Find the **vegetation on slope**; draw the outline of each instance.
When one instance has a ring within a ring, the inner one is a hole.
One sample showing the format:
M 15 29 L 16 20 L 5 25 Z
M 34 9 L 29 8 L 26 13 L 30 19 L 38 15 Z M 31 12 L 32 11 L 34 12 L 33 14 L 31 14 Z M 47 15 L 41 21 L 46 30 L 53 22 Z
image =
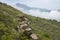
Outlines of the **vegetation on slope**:
M 29 25 L 34 31 L 37 35 L 39 39 L 40 40 L 60 40 L 60 22 L 58 22 L 54 20 L 52 21 L 53 20 L 49 20 L 41 18 L 28 15 L 25 14 L 20 11 L 17 10 L 10 6 L 0 2 L 0 40 L 29 40 L 27 36 L 22 33 L 19 33 L 16 29 L 18 25 L 18 23 L 16 19 L 17 18 L 16 15 L 22 15 L 28 18 L 30 23 Z M 13 30 L 14 29 L 16 30 Z

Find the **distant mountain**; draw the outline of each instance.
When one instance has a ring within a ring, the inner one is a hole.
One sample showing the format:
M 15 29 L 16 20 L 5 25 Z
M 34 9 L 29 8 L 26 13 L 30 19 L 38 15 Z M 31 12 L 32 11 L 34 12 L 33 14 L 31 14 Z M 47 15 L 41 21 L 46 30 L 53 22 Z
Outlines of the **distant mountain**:
M 35 10 L 39 10 L 41 12 L 50 12 L 51 10 L 40 8 L 38 8 L 30 7 L 24 4 L 18 3 L 16 3 L 16 6 L 20 8 L 23 8 L 24 11 Z

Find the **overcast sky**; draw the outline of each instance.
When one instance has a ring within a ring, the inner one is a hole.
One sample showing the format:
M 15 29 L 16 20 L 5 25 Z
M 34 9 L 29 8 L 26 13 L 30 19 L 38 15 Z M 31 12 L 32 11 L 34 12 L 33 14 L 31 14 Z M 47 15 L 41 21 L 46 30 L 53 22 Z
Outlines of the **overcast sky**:
M 16 3 L 20 3 L 25 4 L 31 7 L 43 8 L 50 9 L 60 9 L 60 0 L 0 0 L 0 2 L 2 2 L 6 3 L 10 5 L 12 5 Z

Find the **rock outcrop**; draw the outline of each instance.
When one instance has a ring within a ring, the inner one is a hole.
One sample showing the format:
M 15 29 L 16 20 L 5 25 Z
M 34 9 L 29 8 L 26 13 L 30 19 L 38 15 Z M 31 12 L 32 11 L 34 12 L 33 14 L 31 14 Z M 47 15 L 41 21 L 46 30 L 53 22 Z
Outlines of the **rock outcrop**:
M 31 38 L 28 40 L 38 40 L 38 38 L 34 32 L 33 31 L 31 27 L 29 27 L 28 23 L 29 25 L 29 23 L 27 18 L 23 16 L 16 16 L 19 18 L 17 19 L 19 23 L 19 26 L 17 26 L 18 28 L 19 33 L 21 31 L 25 34 L 29 36 Z

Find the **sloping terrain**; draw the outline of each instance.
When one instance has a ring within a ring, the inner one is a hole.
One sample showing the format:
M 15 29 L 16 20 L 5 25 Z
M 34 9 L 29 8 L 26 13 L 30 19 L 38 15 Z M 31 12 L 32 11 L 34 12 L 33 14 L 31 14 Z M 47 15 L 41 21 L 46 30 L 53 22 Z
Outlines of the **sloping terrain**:
M 53 20 L 49 20 L 42 18 L 36 17 L 22 13 L 21 11 L 17 10 L 10 6 L 3 3 L 0 3 L 0 40 L 29 40 L 27 36 L 22 33 L 19 33 L 17 30 L 18 23 L 16 15 L 20 15 L 21 17 L 21 15 L 27 18 L 28 18 L 28 22 L 30 23 L 29 26 L 30 27 L 33 29 L 34 33 L 36 33 L 36 35 L 37 35 L 39 40 L 60 40 L 60 22 L 58 22 L 55 20 L 51 21 Z

